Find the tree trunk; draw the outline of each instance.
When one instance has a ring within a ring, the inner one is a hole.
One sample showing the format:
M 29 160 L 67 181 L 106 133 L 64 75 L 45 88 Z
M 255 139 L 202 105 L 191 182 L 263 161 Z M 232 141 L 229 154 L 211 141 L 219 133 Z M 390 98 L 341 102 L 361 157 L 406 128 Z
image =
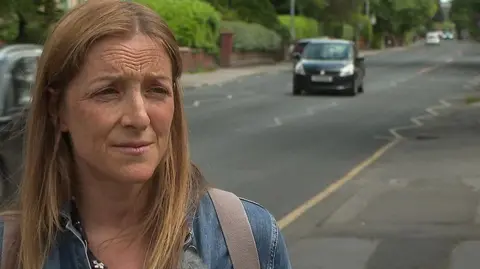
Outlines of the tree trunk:
M 55 22 L 55 16 L 56 4 L 55 0 L 46 0 L 44 1 L 45 15 L 45 22 L 47 27 L 48 27 Z
M 16 13 L 19 19 L 18 26 L 18 33 L 16 39 L 15 39 L 17 43 L 21 43 L 25 39 L 26 33 L 27 20 L 25 18 L 22 14 L 21 12 L 17 11 Z

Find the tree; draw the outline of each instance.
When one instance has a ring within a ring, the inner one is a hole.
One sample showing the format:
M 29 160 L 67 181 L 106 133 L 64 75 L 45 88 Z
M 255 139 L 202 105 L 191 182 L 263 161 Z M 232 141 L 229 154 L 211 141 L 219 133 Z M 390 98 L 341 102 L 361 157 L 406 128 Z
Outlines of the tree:
M 377 22 L 374 28 L 375 32 L 394 36 L 401 41 L 404 39 L 405 35 L 414 30 L 420 26 L 424 26 L 430 23 L 438 9 L 437 0 L 373 0 L 371 3 L 372 12 L 376 15 Z
M 478 19 L 478 15 L 480 12 L 480 0 L 453 0 L 451 5 L 450 12 L 450 17 L 451 21 L 455 23 L 458 32 L 463 29 L 469 30 L 475 32 L 474 30 L 478 29 L 477 23 Z
M 63 10 L 57 9 L 57 4 L 55 0 L 8 0 L 0 6 L 0 16 L 2 25 L 0 25 L 1 29 L 16 27 L 16 37 L 11 37 L 11 35 L 7 35 L 9 41 L 24 42 L 41 42 L 42 37 L 50 25 L 56 21 L 63 12 Z M 3 38 L 5 38 L 4 32 L 12 31 L 8 30 L 3 32 L 2 30 Z M 27 33 L 29 30 L 29 26 L 31 29 L 31 33 Z
M 295 11 L 296 15 L 300 15 L 316 19 L 320 19 L 322 12 L 326 6 L 328 0 L 296 0 Z M 282 15 L 290 13 L 290 0 L 270 0 L 271 4 L 275 7 L 277 13 Z

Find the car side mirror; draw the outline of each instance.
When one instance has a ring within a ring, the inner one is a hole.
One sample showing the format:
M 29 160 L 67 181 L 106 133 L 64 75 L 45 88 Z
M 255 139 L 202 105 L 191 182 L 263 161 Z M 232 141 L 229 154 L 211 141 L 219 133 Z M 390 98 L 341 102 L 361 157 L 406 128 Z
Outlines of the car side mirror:
M 297 52 L 296 52 L 292 54 L 292 58 L 297 61 L 299 61 L 301 58 L 301 54 Z
M 365 57 L 363 55 L 359 55 L 355 58 L 355 62 L 358 63 L 363 63 L 365 61 Z

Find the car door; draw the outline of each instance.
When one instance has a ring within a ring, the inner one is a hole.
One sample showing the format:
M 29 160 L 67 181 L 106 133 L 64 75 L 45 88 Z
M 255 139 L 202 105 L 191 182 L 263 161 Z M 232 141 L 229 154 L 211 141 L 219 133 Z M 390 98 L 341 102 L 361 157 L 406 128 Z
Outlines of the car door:
M 17 188 L 23 169 L 23 152 L 24 132 L 26 117 L 26 110 L 30 101 L 30 89 L 34 81 L 36 65 L 36 58 L 31 56 L 21 56 L 16 58 L 12 59 L 10 66 L 5 72 L 9 72 L 4 76 L 7 80 L 0 93 L 3 106 L 2 111 L 2 116 L 0 116 L 0 168 L 2 173 L 3 179 L 2 178 L 4 188 L 2 196 L 12 198 Z

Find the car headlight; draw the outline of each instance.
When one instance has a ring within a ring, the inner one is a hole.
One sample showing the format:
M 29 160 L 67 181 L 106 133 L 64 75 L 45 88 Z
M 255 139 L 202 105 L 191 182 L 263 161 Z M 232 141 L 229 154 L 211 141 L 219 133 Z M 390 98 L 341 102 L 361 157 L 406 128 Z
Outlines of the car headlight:
M 352 64 L 348 64 L 347 66 L 343 67 L 340 71 L 340 76 L 349 76 L 354 74 L 354 65 Z
M 305 75 L 305 71 L 302 63 L 300 62 L 296 64 L 295 69 L 295 74 L 301 75 Z

